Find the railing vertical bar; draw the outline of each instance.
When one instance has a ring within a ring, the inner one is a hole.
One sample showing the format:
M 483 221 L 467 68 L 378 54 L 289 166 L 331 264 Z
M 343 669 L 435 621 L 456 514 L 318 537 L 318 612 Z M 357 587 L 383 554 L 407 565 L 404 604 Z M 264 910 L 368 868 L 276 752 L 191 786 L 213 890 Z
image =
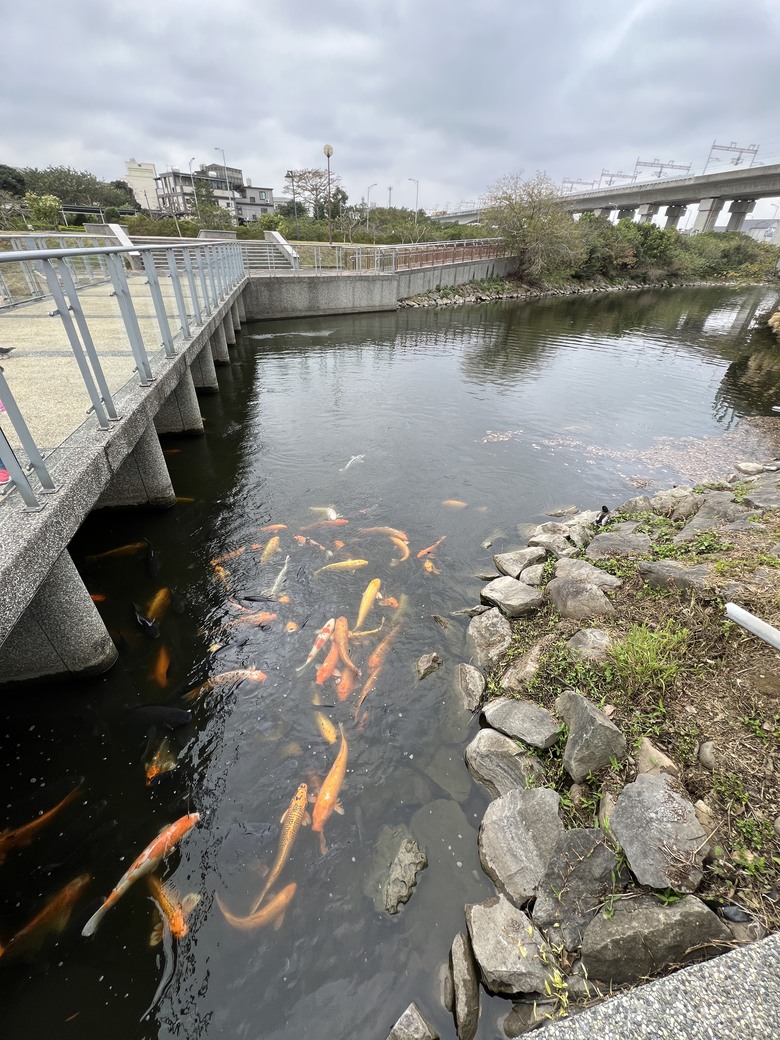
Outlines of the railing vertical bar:
M 200 247 L 196 247 L 195 252 L 198 273 L 202 288 L 204 311 L 208 315 L 212 310 L 211 295 L 209 289 L 209 283 L 207 275 L 207 267 L 205 259 L 205 251 Z
M 0 455 L 14 485 L 25 503 L 26 511 L 31 512 L 41 511 L 44 507 L 38 501 L 20 463 L 17 459 L 2 429 L 0 429 Z
M 211 250 L 204 246 L 204 260 L 206 267 L 211 288 L 211 310 L 216 309 L 219 299 L 219 295 L 214 271 L 213 260 L 213 255 Z
M 145 386 L 150 384 L 154 379 L 151 370 L 129 290 L 122 258 L 117 253 L 108 254 L 111 280 L 123 320 L 140 379 L 140 385 Z
M 194 315 L 195 324 L 202 325 L 202 317 L 194 275 L 191 255 L 189 248 L 183 248 L 183 259 Z
M 174 347 L 170 328 L 163 298 L 159 279 L 152 255 L 145 251 L 142 255 L 143 266 L 146 274 L 163 343 L 166 358 L 174 358 L 177 353 Z
M 58 490 L 48 470 L 25 421 L 17 405 L 13 394 L 4 376 L 2 367 L 0 367 L 0 399 L 27 456 L 40 481 L 43 493 L 53 493 Z M 5 443 L 8 447 L 11 455 L 15 458 L 15 454 L 10 448 L 6 438 Z M 0 456 L 5 464 L 6 454 L 0 451 Z
M 173 248 L 166 249 L 168 271 L 170 275 L 179 317 L 182 333 L 185 339 L 189 339 L 190 333 L 189 322 L 183 296 L 179 274 Z

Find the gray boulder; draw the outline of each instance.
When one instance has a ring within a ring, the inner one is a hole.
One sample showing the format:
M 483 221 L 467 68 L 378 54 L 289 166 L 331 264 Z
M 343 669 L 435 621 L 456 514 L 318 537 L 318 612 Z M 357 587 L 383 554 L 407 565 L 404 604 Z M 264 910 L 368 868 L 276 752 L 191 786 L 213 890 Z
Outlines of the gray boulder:
M 672 515 L 685 500 L 693 495 L 692 489 L 687 487 L 677 487 L 659 492 L 650 499 L 650 505 L 653 512 L 660 515 L 671 517 Z M 701 499 L 697 496 L 692 496 L 698 499 L 697 504 L 697 509 Z
M 538 589 L 527 585 L 514 578 L 503 576 L 492 581 L 481 590 L 480 597 L 482 601 L 499 608 L 506 615 L 511 618 L 519 617 L 539 608 L 543 602 L 543 596 Z
M 439 1036 L 425 1019 L 416 1003 L 412 1002 L 397 1021 L 386 1040 L 439 1040 Z
M 418 660 L 416 664 L 416 668 L 418 679 L 422 680 L 437 670 L 442 665 L 442 659 L 438 653 L 434 652 L 422 655 Z
M 466 919 L 473 950 L 479 966 L 484 985 L 492 993 L 512 995 L 519 993 L 545 993 L 545 986 L 550 984 L 551 970 L 555 965 L 551 949 L 527 916 L 511 904 L 504 895 L 466 906 Z
M 609 649 L 613 643 L 613 639 L 606 631 L 596 628 L 586 628 L 575 634 L 566 644 L 570 654 L 576 660 L 588 662 L 599 662 L 605 660 Z
M 612 831 L 623 849 L 630 867 L 639 882 L 657 889 L 671 888 L 681 892 L 694 892 L 703 875 L 703 862 L 706 851 L 706 833 L 697 819 L 694 807 L 674 779 L 664 774 L 641 774 L 621 792 L 611 819 Z
M 491 727 L 510 737 L 520 740 L 534 747 L 543 748 L 550 748 L 558 739 L 560 724 L 548 710 L 533 701 L 504 698 L 498 698 L 487 703 L 483 711 L 484 717 Z
M 578 620 L 585 618 L 614 614 L 614 607 L 600 588 L 587 582 L 570 578 L 556 577 L 547 584 L 545 591 L 546 596 L 562 616 Z
M 450 970 L 453 987 L 453 1012 L 459 1040 L 472 1040 L 476 1032 L 480 1013 L 480 989 L 478 969 L 468 936 L 464 933 L 459 933 L 453 942 L 450 954 Z
M 591 559 L 605 559 L 615 556 L 635 557 L 646 554 L 651 548 L 651 540 L 646 534 L 631 532 L 616 531 L 597 534 L 586 549 L 586 556 Z
M 516 906 L 521 907 L 532 898 L 545 871 L 557 842 L 563 833 L 563 825 L 558 815 L 559 795 L 550 788 L 524 789 L 520 788 L 494 800 L 488 805 L 479 832 L 479 854 L 484 871 L 491 878 L 499 892 L 504 893 Z
M 643 513 L 652 512 L 652 504 L 650 498 L 645 495 L 640 495 L 625 501 L 619 508 L 619 512 L 628 515 L 632 515 L 638 513 Z
M 663 773 L 671 776 L 680 777 L 680 768 L 668 756 L 654 745 L 647 737 L 643 737 L 635 757 L 637 773 L 656 775 Z
M 544 561 L 546 554 L 543 548 L 537 547 L 530 547 L 520 550 L 494 555 L 493 561 L 498 571 L 502 574 L 517 579 L 526 568 Z
M 563 759 L 564 767 L 575 782 L 581 782 L 590 774 L 607 767 L 612 757 L 622 761 L 626 753 L 626 741 L 619 729 L 592 703 L 573 691 L 565 691 L 555 700 L 556 709 L 568 726 L 569 732 Z
M 573 952 L 580 948 L 585 927 L 595 916 L 605 897 L 620 886 L 618 859 L 614 851 L 607 846 L 604 833 L 600 828 L 570 830 L 561 835 L 556 844 L 545 872 L 540 881 L 532 915 L 535 924 L 544 930 L 556 946 L 560 940 L 566 949 Z
M 522 574 L 523 582 L 531 586 L 538 586 L 542 580 L 544 572 L 544 564 L 538 564 L 525 568 Z
M 509 622 L 497 608 L 491 608 L 484 613 L 472 619 L 468 625 L 467 635 L 474 647 L 474 657 L 478 666 L 482 668 L 493 667 L 510 646 L 512 638 L 512 630 Z
M 685 544 L 695 539 L 700 533 L 721 530 L 736 522 L 743 520 L 749 512 L 748 507 L 735 502 L 731 491 L 724 492 L 711 492 L 705 495 L 702 503 L 696 514 L 674 538 L 673 543 L 677 545 Z
M 550 533 L 538 533 L 529 538 L 529 546 L 537 546 L 544 549 L 557 558 L 573 556 L 580 550 L 562 534 Z
M 427 857 L 405 826 L 390 827 L 385 825 L 381 828 L 375 845 L 372 866 L 365 882 L 365 890 L 373 902 L 376 909 L 394 915 L 409 899 L 417 882 L 417 874 L 427 866 Z
M 485 679 L 482 673 L 475 667 L 470 664 L 460 663 L 457 670 L 457 688 L 466 709 L 473 712 L 478 708 L 485 690 Z
M 533 646 L 530 650 L 513 661 L 502 675 L 500 682 L 501 688 L 510 691 L 516 691 L 521 689 L 531 681 L 538 671 L 543 647 L 541 642 Z
M 670 966 L 684 965 L 706 959 L 722 952 L 722 944 L 730 940 L 731 933 L 724 923 L 697 898 L 688 895 L 670 906 L 663 906 L 651 895 L 641 895 L 634 899 L 616 901 L 612 917 L 599 913 L 585 930 L 582 946 L 582 965 L 588 977 L 617 985 L 637 982 Z
M 537 758 L 527 753 L 512 739 L 491 729 L 482 729 L 466 748 L 465 757 L 467 765 L 473 777 L 485 787 L 493 797 L 498 797 L 525 785 L 529 781 L 543 773 L 543 768 Z
M 555 569 L 555 577 L 572 579 L 589 583 L 603 589 L 616 589 L 621 587 L 623 583 L 621 579 L 594 565 L 580 559 L 563 558 L 557 561 Z
M 689 566 L 670 560 L 662 561 L 643 561 L 639 563 L 638 568 L 640 574 L 646 583 L 652 588 L 703 591 L 708 588 L 712 577 L 712 569 L 710 565 L 704 564 Z
M 681 499 L 671 515 L 671 519 L 677 521 L 683 521 L 692 518 L 698 511 L 703 500 L 702 495 L 691 493 Z

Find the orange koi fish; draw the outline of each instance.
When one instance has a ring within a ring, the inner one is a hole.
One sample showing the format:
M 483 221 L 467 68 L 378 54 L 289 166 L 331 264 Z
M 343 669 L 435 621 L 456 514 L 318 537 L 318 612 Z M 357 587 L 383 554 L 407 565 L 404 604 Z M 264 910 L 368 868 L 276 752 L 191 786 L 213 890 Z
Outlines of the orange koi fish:
M 160 918 L 159 922 L 153 927 L 149 942 L 150 946 L 154 947 L 162 941 L 164 926 L 167 923 L 171 936 L 175 939 L 182 939 L 188 932 L 187 916 L 200 901 L 200 896 L 196 893 L 190 893 L 181 900 L 171 887 L 166 885 L 155 875 L 149 875 L 147 881 L 152 897 L 156 905 Z
M 326 519 L 314 522 L 308 525 L 299 528 L 300 531 L 306 531 L 321 528 L 330 528 L 343 526 L 349 523 L 348 519 L 342 518 L 336 518 L 334 519 Z
M 228 910 L 217 894 L 216 900 L 224 917 L 231 926 L 243 931 L 250 931 L 272 922 L 275 930 L 281 927 L 287 909 L 297 889 L 297 883 L 291 883 L 274 896 L 267 904 L 255 913 L 242 917 L 235 915 Z
M 257 529 L 261 533 L 272 533 L 279 532 L 283 530 L 287 530 L 287 524 L 276 523 L 278 524 L 269 524 Z
M 145 612 L 147 617 L 154 621 L 160 621 L 165 612 L 171 604 L 171 594 L 169 588 L 163 587 L 153 596 L 148 605 Z
M 296 671 L 300 672 L 304 670 L 309 663 L 314 659 L 322 648 L 328 641 L 331 637 L 335 626 L 335 619 L 332 618 L 327 621 L 318 634 L 310 652 L 304 664 L 296 668 Z
M 49 934 L 61 934 L 67 925 L 73 910 L 85 889 L 92 879 L 90 874 L 83 874 L 71 881 L 53 897 L 33 919 L 11 938 L 5 947 L 0 946 L 0 957 L 7 961 L 34 953 Z
M 248 680 L 261 683 L 267 679 L 267 675 L 260 670 L 255 668 L 232 670 L 212 677 L 183 696 L 182 700 L 186 702 L 193 701 L 203 694 L 209 692 L 218 686 Z
M 374 603 L 380 595 L 381 579 L 375 578 L 367 586 L 363 594 L 359 608 L 355 630 L 359 630 L 368 615 Z
M 145 759 L 145 767 L 146 785 L 149 786 L 160 776 L 175 769 L 177 765 L 177 759 L 171 747 L 168 737 L 164 736 L 155 749 L 154 743 L 157 738 L 153 730 L 148 744 Z
M 162 645 L 159 650 L 150 676 L 161 688 L 165 688 L 169 685 L 168 672 L 171 662 L 170 652 L 166 646 Z
M 336 571 L 353 571 L 361 567 L 368 565 L 368 561 L 360 559 L 351 559 L 343 561 L 327 564 L 314 572 L 315 577 L 325 572 Z
M 337 731 L 333 723 L 323 713 L 319 711 L 315 713 L 315 718 L 320 732 L 324 739 L 330 744 L 334 744 L 338 736 Z
M 341 616 L 336 620 L 334 628 L 333 639 L 337 646 L 340 658 L 344 665 L 350 670 L 359 675 L 360 671 L 351 659 L 349 655 L 348 639 L 349 633 L 349 627 L 347 617 Z
M 276 613 L 267 611 L 260 611 L 253 613 L 247 613 L 237 618 L 235 618 L 225 623 L 221 628 L 226 629 L 247 625 L 253 625 L 260 626 L 268 623 L 276 619 L 278 615 Z
M 335 548 L 341 550 L 339 549 L 345 548 L 344 547 L 346 543 L 343 541 L 339 539 L 335 539 L 333 544 Z
M 400 558 L 392 560 L 392 565 L 395 565 L 409 559 L 410 553 L 407 542 L 397 537 L 391 537 L 391 541 L 396 547 L 400 549 L 402 554 Z
M 402 541 L 407 542 L 409 541 L 408 536 L 402 531 L 391 527 L 381 526 L 376 527 L 368 527 L 360 529 L 360 533 L 367 534 L 376 534 L 385 535 L 391 538 L 398 538 Z
M 393 597 L 387 597 L 379 600 L 379 605 L 383 607 L 388 607 L 397 608 L 399 604 L 398 600 Z
M 0 865 L 4 862 L 11 849 L 28 847 L 40 832 L 61 810 L 74 801 L 81 793 L 81 786 L 76 786 L 58 803 L 50 809 L 29 822 L 17 828 L 12 829 L 8 828 L 0 832 Z
M 294 540 L 301 545 L 310 545 L 322 551 L 329 558 L 333 556 L 333 551 L 329 549 L 320 543 L 312 539 L 302 535 L 295 535 Z
M 210 562 L 212 566 L 217 566 L 228 560 L 236 558 L 241 555 L 246 551 L 246 545 L 239 548 L 212 559 Z
M 160 833 L 141 853 L 134 861 L 101 906 L 86 923 L 81 934 L 88 937 L 94 933 L 106 912 L 114 905 L 134 882 L 154 871 L 172 849 L 199 820 L 199 813 L 195 812 L 184 816 L 164 828 Z
M 148 545 L 145 540 L 140 542 L 130 543 L 120 547 L 97 554 L 86 556 L 86 560 L 91 561 L 137 554 L 138 553 L 148 551 Z
M 388 651 L 392 643 L 395 639 L 400 629 L 400 624 L 396 624 L 369 657 L 367 664 L 369 675 L 358 699 L 353 718 L 357 719 L 362 705 L 368 695 L 374 688 Z
M 323 664 L 319 666 L 316 676 L 316 685 L 323 685 L 333 674 L 340 659 L 339 648 L 335 641 L 331 639 L 331 645 L 329 651 Z
M 440 538 L 434 543 L 430 546 L 422 550 L 417 553 L 417 559 L 421 558 L 434 552 L 441 544 L 446 538 L 446 535 Z
M 434 560 L 427 558 L 424 562 L 424 569 L 427 573 L 436 574 L 441 574 L 441 570 L 435 566 Z
M 285 625 L 285 632 L 292 633 L 298 630 L 299 624 L 295 621 L 290 620 Z
M 260 557 L 260 563 L 262 564 L 266 562 L 281 551 L 281 545 L 279 535 L 273 535 L 268 542 Z
M 448 500 L 443 500 L 441 504 L 449 507 L 456 508 L 465 508 L 468 503 L 464 501 L 460 500 L 450 499 L 446 499 Z
M 182 449 L 180 448 L 168 448 L 163 450 L 163 454 L 167 456 L 171 456 L 176 455 L 181 453 Z
M 214 571 L 215 577 L 219 579 L 226 588 L 230 587 L 228 584 L 229 572 L 220 565 L 214 565 Z
M 346 669 L 342 674 L 338 683 L 337 690 L 338 700 L 343 701 L 348 699 L 353 690 L 360 673 Z
M 106 601 L 107 597 L 103 594 L 94 593 L 89 595 L 94 603 L 102 603 Z
M 263 888 L 253 904 L 250 913 L 254 914 L 260 907 L 268 892 L 278 878 L 290 854 L 294 842 L 301 827 L 308 817 L 307 807 L 308 797 L 308 788 L 306 783 L 301 783 L 282 817 L 282 829 L 277 854 Z
M 338 797 L 346 772 L 348 752 L 347 742 L 344 734 L 343 725 L 340 725 L 341 739 L 340 749 L 333 764 L 322 785 L 312 813 L 312 831 L 320 834 L 320 845 L 323 856 L 328 852 L 323 829 L 326 821 L 334 810 L 343 814 L 343 810 L 338 802 Z

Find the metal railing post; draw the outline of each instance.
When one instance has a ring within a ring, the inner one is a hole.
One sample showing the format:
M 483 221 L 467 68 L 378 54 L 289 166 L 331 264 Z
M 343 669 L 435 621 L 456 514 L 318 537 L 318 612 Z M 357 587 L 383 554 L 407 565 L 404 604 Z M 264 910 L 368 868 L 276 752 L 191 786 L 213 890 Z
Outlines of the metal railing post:
M 203 324 L 202 316 L 193 269 L 192 258 L 189 249 L 183 248 L 183 261 L 187 278 L 188 285 L 194 313 L 194 318 L 197 325 Z
M 211 311 L 215 309 L 219 301 L 219 294 L 216 281 L 213 264 L 213 257 L 211 252 L 208 247 L 204 246 L 204 260 L 212 292 L 211 299 Z
M 154 307 L 164 347 L 166 358 L 175 357 L 177 352 L 174 347 L 167 315 L 165 308 L 158 276 L 152 255 L 148 252 L 144 252 L 142 256 L 143 264 L 152 297 Z
M 39 512 L 45 507 L 38 501 L 26 476 L 2 429 L 0 429 L 0 456 L 13 484 L 20 494 L 25 504 L 25 512 Z
M 185 339 L 189 338 L 190 334 L 189 322 L 184 300 L 173 247 L 166 250 L 167 265 L 170 276 L 179 317 L 182 333 Z
M 154 381 L 137 318 L 130 294 L 122 259 L 117 253 L 109 253 L 108 257 L 110 274 L 114 292 L 118 303 L 139 376 L 141 386 L 145 386 Z
M 59 486 L 55 484 L 48 470 L 23 417 L 16 403 L 15 399 L 0 367 L 0 399 L 21 443 L 22 447 L 28 458 L 30 465 L 35 471 L 40 481 L 42 494 L 51 494 L 59 490 Z M 0 430 L 4 450 L 0 451 L 0 457 L 17 485 L 17 477 L 6 463 L 12 459 L 21 471 L 21 467 L 2 430 Z M 22 471 L 22 481 L 32 493 L 29 483 Z

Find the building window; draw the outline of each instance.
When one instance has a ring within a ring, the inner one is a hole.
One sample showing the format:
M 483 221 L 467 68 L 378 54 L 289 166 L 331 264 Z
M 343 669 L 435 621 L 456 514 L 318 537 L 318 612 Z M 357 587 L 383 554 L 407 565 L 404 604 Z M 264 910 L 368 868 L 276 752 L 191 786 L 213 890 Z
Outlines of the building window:
M 267 201 L 267 194 L 264 190 L 259 193 L 259 197 L 261 201 Z

